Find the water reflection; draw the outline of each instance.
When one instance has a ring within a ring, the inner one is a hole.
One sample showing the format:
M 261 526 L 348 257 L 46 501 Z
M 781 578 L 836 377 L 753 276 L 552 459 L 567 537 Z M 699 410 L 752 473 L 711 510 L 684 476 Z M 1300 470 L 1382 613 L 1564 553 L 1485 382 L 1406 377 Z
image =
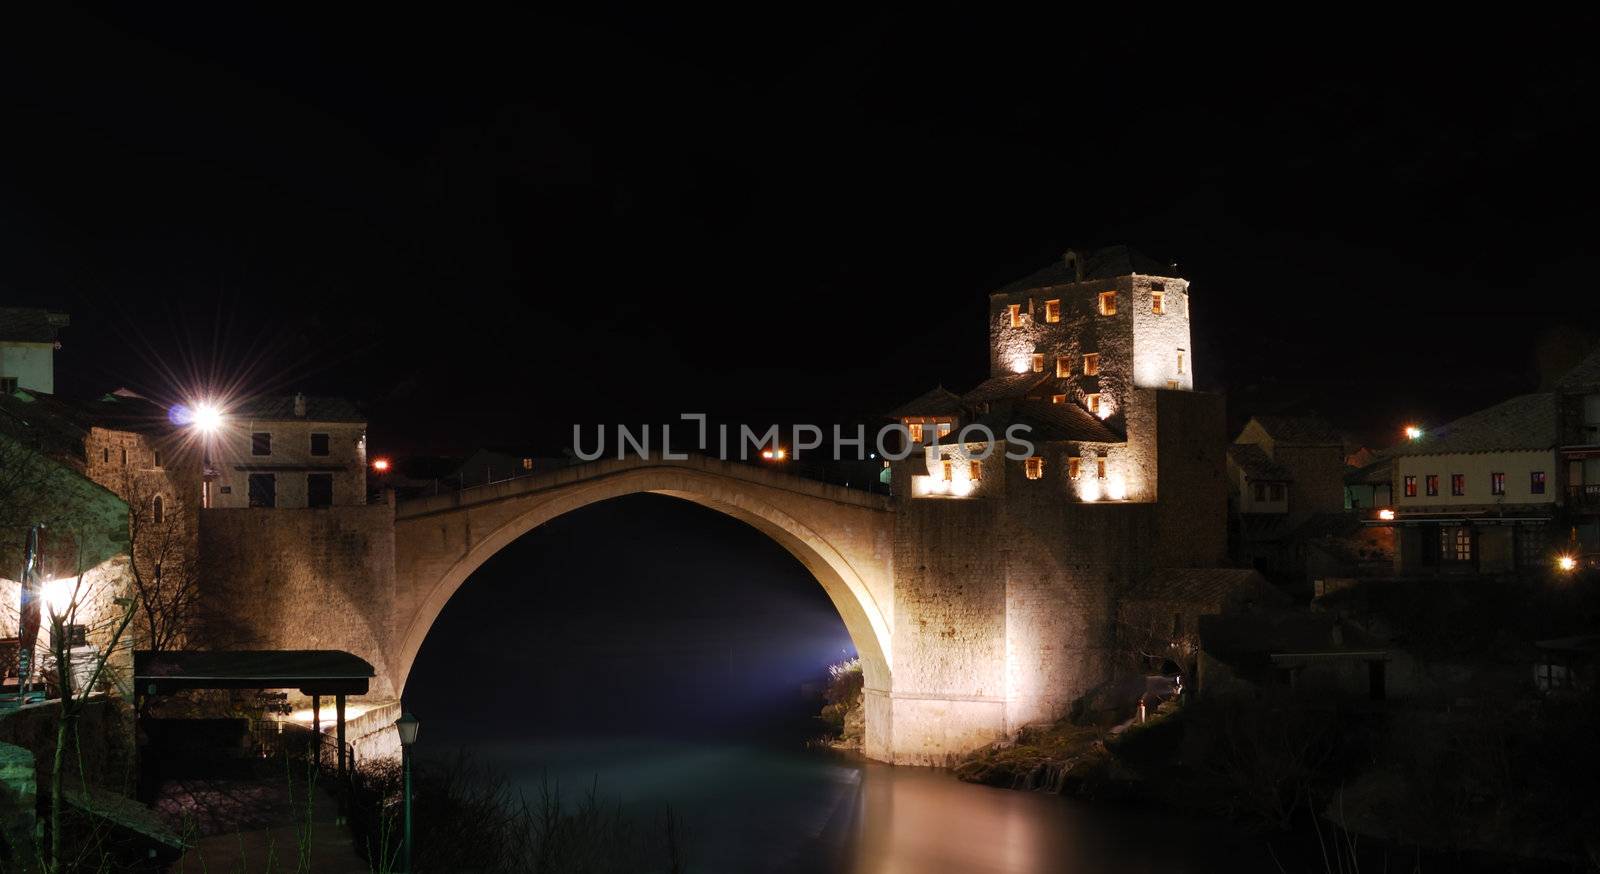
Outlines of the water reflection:
M 668 802 L 689 826 L 690 870 L 702 874 L 745 874 L 770 871 L 791 874 L 979 874 L 1192 872 L 1277 870 L 1260 841 L 1236 835 L 1215 823 L 1164 812 L 963 784 L 941 771 L 887 766 L 824 753 L 796 753 L 733 745 L 654 740 L 588 739 L 493 745 L 479 753 L 533 794 L 545 776 L 560 782 L 564 794 L 596 786 L 601 796 L 618 802 L 641 821 L 653 821 Z

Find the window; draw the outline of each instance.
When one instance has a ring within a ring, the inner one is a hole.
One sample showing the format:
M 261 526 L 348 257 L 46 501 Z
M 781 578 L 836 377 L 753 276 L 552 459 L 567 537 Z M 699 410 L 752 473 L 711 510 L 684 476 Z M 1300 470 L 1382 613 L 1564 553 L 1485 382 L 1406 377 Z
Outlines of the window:
M 975 482 L 982 480 L 982 462 L 974 460 L 969 463 L 969 478 Z
M 254 473 L 249 475 L 248 482 L 248 506 L 253 507 L 276 507 L 275 478 L 274 474 Z
M 1068 459 L 1068 479 L 1076 479 L 1080 471 L 1080 458 L 1075 456 Z
M 307 475 L 307 506 L 313 508 L 331 507 L 333 503 L 333 477 L 331 473 L 312 473 Z
M 923 429 L 922 423 L 908 423 L 908 427 L 911 441 L 915 443 L 922 443 L 924 438 Z
M 160 451 L 153 451 L 153 467 L 162 468 L 162 459 Z
M 1439 493 L 1439 479 L 1438 475 L 1430 475 L 1425 476 L 1426 490 L 1427 496 L 1437 496 Z
M 1014 328 L 1018 328 L 1022 327 L 1021 304 L 1012 304 L 1008 307 L 1010 327 Z
M 1071 357 L 1065 355 L 1056 357 L 1056 376 L 1061 379 L 1072 376 L 1071 361 Z
M 1280 483 L 1274 483 L 1270 485 L 1269 500 L 1273 502 L 1281 502 L 1285 500 L 1285 486 Z
M 1530 473 L 1530 494 L 1540 495 L 1545 493 L 1545 473 L 1542 471 L 1535 471 Z
M 1267 487 L 1265 483 L 1261 482 L 1257 482 L 1253 484 L 1254 499 L 1258 502 L 1265 502 L 1267 499 Z
M 1056 323 L 1060 321 L 1060 299 L 1047 300 L 1045 304 L 1046 321 L 1049 323 Z
M 110 452 L 109 447 L 103 447 L 102 453 L 103 457 L 103 463 L 109 464 Z
M 1176 353 L 1176 372 L 1180 375 L 1184 373 L 1185 362 L 1184 364 L 1185 353 L 1181 350 Z
M 1155 292 L 1164 292 L 1164 282 L 1151 282 L 1150 285 L 1151 290 Z
M 1569 670 L 1566 665 L 1550 662 L 1545 662 L 1536 665 L 1535 670 L 1536 687 L 1541 691 L 1546 692 L 1571 688 L 1572 684 Z
M 326 433 L 312 433 L 310 436 L 310 455 L 315 456 L 324 457 L 329 455 L 329 435 Z
M 17 377 L 0 377 L 0 394 L 10 395 L 16 392 L 19 385 Z
M 1054 404 L 1064 404 L 1067 398 L 1067 394 L 1053 394 L 1050 401 Z
M 1036 480 L 1041 478 L 1043 474 L 1043 458 L 1038 456 L 1031 456 L 1025 460 L 1025 473 L 1028 479 L 1032 480 Z
M 126 447 L 122 447 L 120 451 L 121 466 L 127 467 L 128 462 L 128 451 Z
M 1083 372 L 1085 376 L 1096 376 L 1099 372 L 1099 353 L 1088 353 L 1084 355 L 1084 367 Z
M 266 432 L 255 432 L 251 434 L 251 454 L 254 456 L 267 456 L 271 454 L 271 434 Z
M 936 430 L 937 436 L 942 437 L 946 436 L 951 433 L 954 424 L 947 422 L 937 423 Z
M 1505 495 L 1505 474 L 1502 472 L 1491 472 L 1491 495 Z
M 1412 475 L 1408 475 L 1404 477 L 1404 495 L 1407 497 L 1417 497 L 1417 485 L 1416 476 Z
M 1158 291 L 1152 291 L 1151 300 L 1151 310 L 1152 314 L 1164 314 L 1164 292 Z
M 530 457 L 525 457 L 521 459 L 522 467 L 525 470 L 531 471 L 534 466 L 534 460 Z
M 162 496 L 158 495 L 152 499 L 152 524 L 159 525 L 163 524 L 164 518 L 164 502 Z
M 1446 560 L 1461 561 L 1472 561 L 1472 528 L 1464 526 L 1440 526 L 1441 544 L 1441 554 Z
M 1088 410 L 1092 413 L 1098 415 L 1100 411 L 1100 396 L 1097 392 L 1085 395 L 1085 403 Z
M 1465 475 L 1457 473 L 1451 475 L 1451 480 L 1452 496 L 1465 496 Z
M 1096 460 L 1097 471 L 1096 472 L 1097 478 L 1102 480 L 1106 478 L 1106 460 L 1103 456 Z
M 1117 311 L 1117 291 L 1102 292 L 1098 297 L 1098 306 L 1100 315 L 1105 316 L 1115 315 Z
M 1044 371 L 1045 357 L 1042 353 L 1034 353 L 1031 357 L 1032 370 L 1037 373 Z
M 943 479 L 946 481 L 952 481 L 954 478 L 954 462 L 947 460 L 942 462 L 942 469 Z

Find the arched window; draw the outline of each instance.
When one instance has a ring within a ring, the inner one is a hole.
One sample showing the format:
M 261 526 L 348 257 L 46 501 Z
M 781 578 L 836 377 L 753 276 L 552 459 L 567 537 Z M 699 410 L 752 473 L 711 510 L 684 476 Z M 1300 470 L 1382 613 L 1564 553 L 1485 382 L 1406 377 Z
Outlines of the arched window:
M 154 524 L 159 525 L 163 523 L 164 515 L 164 501 L 162 496 L 158 495 L 153 498 L 152 505 L 152 515 Z

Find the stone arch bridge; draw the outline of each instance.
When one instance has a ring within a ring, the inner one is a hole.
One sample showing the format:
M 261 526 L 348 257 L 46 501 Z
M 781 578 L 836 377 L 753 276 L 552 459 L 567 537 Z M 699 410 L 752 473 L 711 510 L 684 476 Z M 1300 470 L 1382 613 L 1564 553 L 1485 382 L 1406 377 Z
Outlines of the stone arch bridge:
M 1150 559 L 1139 546 L 1151 524 L 1150 505 L 1100 506 L 1091 514 L 1064 516 L 1061 502 L 1024 505 L 906 500 L 846 489 L 761 467 L 695 456 L 604 460 L 451 493 L 386 504 L 306 510 L 220 509 L 201 513 L 201 559 L 214 638 L 232 648 L 343 649 L 368 659 L 378 670 L 372 696 L 397 698 L 429 629 L 456 590 L 495 552 L 550 519 L 599 501 L 645 492 L 686 500 L 742 520 L 782 545 L 809 569 L 833 601 L 861 656 L 866 680 L 866 755 L 895 763 L 936 764 L 1001 737 L 1025 723 L 1059 716 L 1073 699 L 1110 674 L 1111 590 Z

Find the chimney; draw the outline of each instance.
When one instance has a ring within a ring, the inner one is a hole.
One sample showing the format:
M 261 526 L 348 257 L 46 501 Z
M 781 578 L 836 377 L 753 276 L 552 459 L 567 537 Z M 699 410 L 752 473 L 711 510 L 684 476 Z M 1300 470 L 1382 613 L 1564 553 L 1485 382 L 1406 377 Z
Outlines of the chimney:
M 302 393 L 297 393 L 294 397 L 294 416 L 304 418 L 307 414 L 307 397 Z
M 1073 269 L 1075 281 L 1081 283 L 1084 278 L 1084 268 L 1081 257 L 1075 250 L 1067 250 L 1063 256 L 1063 260 L 1066 265 Z

